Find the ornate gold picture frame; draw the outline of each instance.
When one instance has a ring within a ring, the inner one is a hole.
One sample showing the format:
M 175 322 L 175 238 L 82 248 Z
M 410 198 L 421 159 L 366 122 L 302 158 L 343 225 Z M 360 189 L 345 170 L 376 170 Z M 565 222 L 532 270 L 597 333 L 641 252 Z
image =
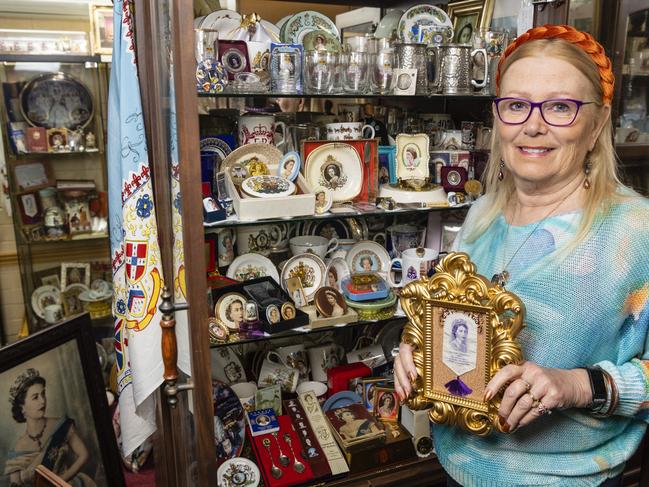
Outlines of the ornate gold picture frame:
M 521 349 L 516 339 L 524 324 L 525 308 L 517 296 L 477 274 L 475 265 L 466 253 L 449 253 L 436 267 L 436 273 L 430 278 L 411 282 L 402 289 L 400 296 L 401 305 L 409 320 L 402 333 L 402 341 L 414 346 L 413 357 L 419 375 L 407 404 L 412 410 L 430 409 L 429 416 L 432 421 L 439 424 L 456 425 L 483 437 L 495 428 L 501 432 L 497 410 L 501 401 L 501 393 L 487 402 L 483 401 L 485 387 L 493 376 L 505 365 L 520 363 L 523 359 Z

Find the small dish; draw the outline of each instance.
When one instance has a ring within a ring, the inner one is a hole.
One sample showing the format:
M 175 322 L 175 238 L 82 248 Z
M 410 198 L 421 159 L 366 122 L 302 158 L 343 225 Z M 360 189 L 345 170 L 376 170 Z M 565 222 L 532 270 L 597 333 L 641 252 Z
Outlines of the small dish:
M 374 241 L 364 240 L 354 244 L 347 254 L 345 259 L 352 273 L 361 272 L 377 272 L 385 275 L 390 271 L 391 259 L 386 249 Z
M 236 257 L 233 262 L 228 266 L 227 277 L 241 282 L 262 277 L 270 276 L 279 284 L 279 275 L 276 268 L 270 259 L 258 253 L 248 253 Z
M 284 178 L 292 182 L 296 179 L 301 167 L 301 158 L 299 153 L 295 151 L 290 151 L 283 156 L 280 161 L 278 167 L 277 176 Z
M 300 278 L 305 295 L 308 302 L 313 301 L 314 295 L 318 288 L 324 284 L 325 280 L 326 267 L 321 258 L 316 255 L 309 253 L 304 253 L 293 257 L 282 267 L 281 284 L 283 289 L 287 290 L 286 280 L 295 276 Z
M 33 292 L 31 298 L 31 302 L 32 308 L 37 316 L 42 319 L 44 319 L 44 310 L 46 306 L 57 304 L 61 304 L 60 297 L 60 291 L 57 287 L 50 285 L 37 287 Z
M 219 487 L 258 487 L 261 475 L 258 467 L 249 459 L 241 457 L 226 460 L 217 470 L 217 482 Z
M 351 391 L 341 391 L 334 394 L 325 401 L 322 407 L 324 412 L 334 409 L 347 406 L 351 404 L 362 404 L 363 402 L 362 398 L 356 393 Z
M 353 146 L 345 143 L 338 142 L 324 144 L 311 151 L 307 157 L 305 163 L 306 170 L 305 175 L 307 182 L 313 187 L 322 186 L 333 191 L 332 202 L 350 201 L 357 197 L 362 191 L 364 176 L 363 164 L 359 154 Z
M 221 296 L 215 305 L 214 310 L 216 319 L 222 322 L 232 331 L 237 332 L 243 320 L 244 316 L 245 303 L 247 300 L 243 295 L 237 292 L 229 292 Z
M 296 187 L 294 183 L 289 180 L 282 177 L 269 175 L 255 176 L 246 178 L 241 184 L 241 188 L 243 192 L 250 196 L 260 198 L 276 198 L 289 196 L 295 193 Z
M 315 214 L 321 214 L 326 213 L 331 207 L 333 203 L 333 191 L 330 189 L 322 186 L 318 186 L 313 190 L 315 197 Z
M 341 284 L 343 279 L 347 278 L 350 274 L 350 270 L 348 265 L 344 258 L 340 257 L 335 257 L 328 263 L 326 270 L 326 284 L 342 292 L 342 288 Z

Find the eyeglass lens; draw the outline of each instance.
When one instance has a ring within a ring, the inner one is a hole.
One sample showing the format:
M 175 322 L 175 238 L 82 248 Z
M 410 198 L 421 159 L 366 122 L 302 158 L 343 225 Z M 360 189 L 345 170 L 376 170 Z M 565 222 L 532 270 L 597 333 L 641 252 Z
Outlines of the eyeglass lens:
M 562 99 L 548 100 L 541 103 L 540 108 L 542 116 L 546 123 L 553 125 L 560 126 L 570 125 L 574 120 L 579 110 L 579 105 L 575 101 Z M 520 99 L 511 98 L 507 99 L 502 99 L 498 105 L 498 112 L 501 119 L 504 123 L 515 124 L 524 123 L 529 117 L 533 106 L 528 100 Z

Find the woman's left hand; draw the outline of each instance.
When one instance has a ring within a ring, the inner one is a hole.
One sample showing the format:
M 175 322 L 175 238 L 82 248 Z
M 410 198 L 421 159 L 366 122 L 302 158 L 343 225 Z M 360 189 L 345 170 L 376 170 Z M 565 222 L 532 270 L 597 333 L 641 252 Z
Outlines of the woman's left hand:
M 521 426 L 525 426 L 544 414 L 550 414 L 552 409 L 560 409 L 588 407 L 592 401 L 592 392 L 588 372 L 584 369 L 566 369 L 546 368 L 527 361 L 519 365 L 508 365 L 502 368 L 489 382 L 485 391 L 485 401 L 489 400 L 495 396 L 498 391 L 505 387 L 499 412 L 501 426 L 504 431 L 512 431 Z

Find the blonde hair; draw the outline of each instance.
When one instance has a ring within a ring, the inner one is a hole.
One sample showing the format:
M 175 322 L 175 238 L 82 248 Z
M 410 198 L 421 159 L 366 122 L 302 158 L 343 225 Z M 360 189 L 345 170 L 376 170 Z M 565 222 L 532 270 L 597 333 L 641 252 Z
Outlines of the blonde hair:
M 609 111 L 603 128 L 596 141 L 592 151 L 587 154 L 587 160 L 592 164 L 589 176 L 590 188 L 584 192 L 583 211 L 578 231 L 568 246 L 572 249 L 586 238 L 598 216 L 606 214 L 612 204 L 618 197 L 618 189 L 621 184 L 618 174 L 616 156 L 613 144 L 613 128 Z M 563 39 L 555 38 L 531 40 L 521 45 L 506 58 L 499 66 L 499 77 L 503 77 L 511 65 L 519 59 L 530 57 L 546 56 L 567 61 L 581 72 L 589 82 L 590 88 L 583 98 L 590 100 L 602 100 L 604 96 L 598 67 L 588 54 L 579 47 Z M 485 186 L 485 196 L 492 198 L 489 209 L 469 231 L 467 241 L 472 242 L 482 235 L 508 204 L 515 190 L 513 178 L 507 171 L 503 171 L 504 178 L 501 182 L 498 178 L 500 170 L 499 164 L 502 158 L 502 151 L 500 146 L 498 124 L 494 123 L 490 160 L 482 178 Z M 598 113 L 601 117 L 602 104 L 598 103 Z

